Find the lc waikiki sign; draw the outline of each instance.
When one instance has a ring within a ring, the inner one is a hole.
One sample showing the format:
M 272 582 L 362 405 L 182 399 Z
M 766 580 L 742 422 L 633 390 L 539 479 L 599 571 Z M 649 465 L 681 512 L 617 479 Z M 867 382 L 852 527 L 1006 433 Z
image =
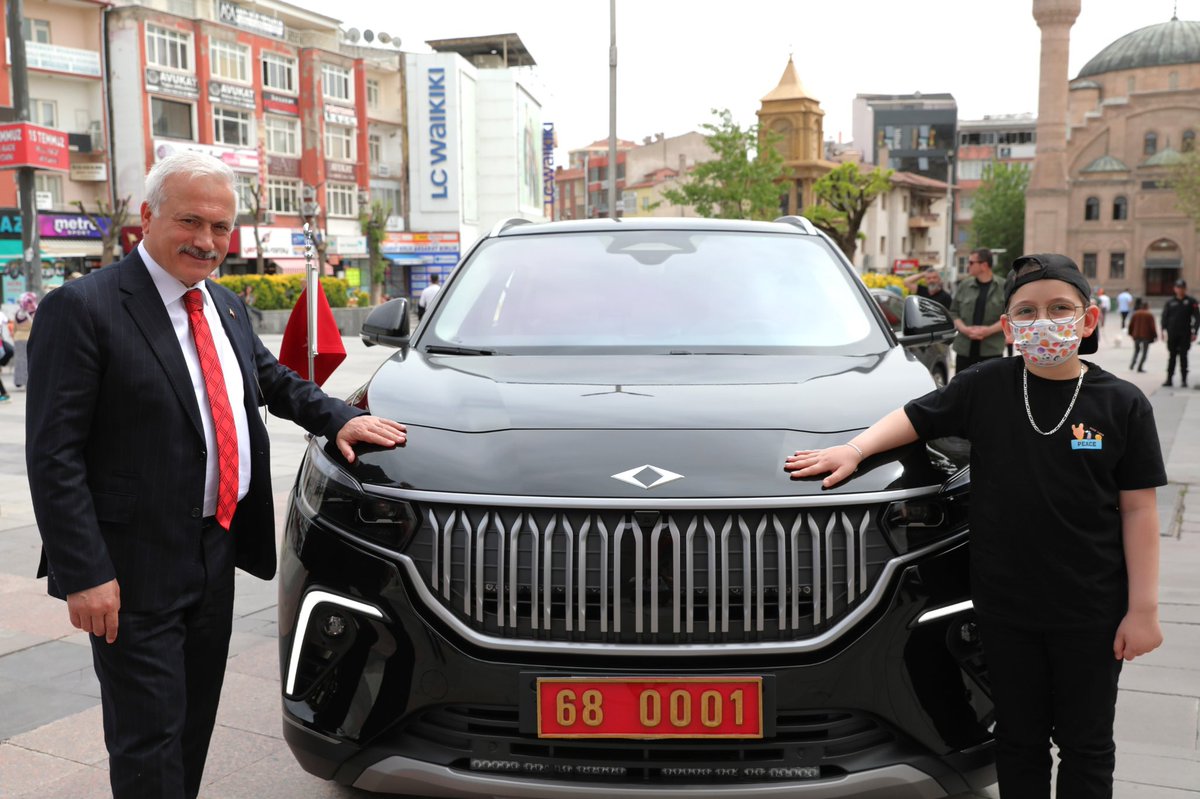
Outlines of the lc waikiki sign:
M 66 172 L 70 169 L 68 144 L 66 134 L 56 130 L 22 122 L 0 125 L 0 169 L 28 167 L 45 170 L 54 170 Z
M 436 62 L 421 70 L 421 90 L 418 96 L 418 118 L 420 127 L 418 133 L 419 161 L 421 165 L 419 176 L 418 201 L 422 211 L 431 212 L 456 210 L 458 202 L 458 108 L 456 100 L 456 69 Z

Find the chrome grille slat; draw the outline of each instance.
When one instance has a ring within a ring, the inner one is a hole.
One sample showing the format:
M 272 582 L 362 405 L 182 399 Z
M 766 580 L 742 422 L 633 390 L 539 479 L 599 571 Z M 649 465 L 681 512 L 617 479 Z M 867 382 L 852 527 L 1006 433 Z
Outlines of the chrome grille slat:
M 653 521 L 631 511 L 496 508 L 439 505 L 421 508 L 423 551 L 416 561 L 431 593 L 422 594 L 484 634 L 555 641 L 555 632 L 574 641 L 648 644 L 803 640 L 823 633 L 870 596 L 891 552 L 874 521 L 879 505 L 716 512 L 691 509 L 656 513 Z

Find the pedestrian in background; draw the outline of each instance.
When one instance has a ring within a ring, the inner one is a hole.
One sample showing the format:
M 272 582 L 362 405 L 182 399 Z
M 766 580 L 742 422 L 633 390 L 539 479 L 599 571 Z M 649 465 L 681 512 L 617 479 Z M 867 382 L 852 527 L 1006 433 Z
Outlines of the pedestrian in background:
M 950 309 L 958 334 L 951 344 L 956 355 L 955 364 L 956 373 L 982 361 L 1000 357 L 1005 349 L 1005 338 L 1000 321 L 1004 306 L 1004 288 L 998 285 L 992 272 L 993 256 L 988 248 L 980 248 L 970 252 L 967 265 L 969 276 L 958 284 Z
M 1058 748 L 1057 797 L 1074 799 L 1112 797 L 1115 758 L 1113 727 L 1121 663 L 1155 650 L 1163 641 L 1158 616 L 1159 527 L 1155 488 L 1167 482 L 1151 404 L 1138 388 L 1078 356 L 1092 350 L 1100 310 L 1088 308 L 1089 284 L 1072 260 L 1059 254 L 1018 257 L 1006 285 L 1005 332 L 1023 356 L 986 362 L 959 374 L 949 384 L 895 410 L 845 444 L 793 454 L 784 465 L 794 479 L 829 474 L 821 486 L 827 489 L 853 476 L 867 458 L 916 441 L 958 435 L 971 441 L 971 582 L 974 606 L 995 708 L 996 766 L 1002 798 L 1050 797 L 1052 739 Z
M 1122 291 L 1117 298 L 1118 311 L 1121 317 L 1121 325 L 1122 329 L 1126 329 L 1128 319 L 1134 304 L 1134 298 L 1127 286 Z
M 1144 300 L 1140 298 L 1135 300 L 1133 313 L 1128 322 L 1128 333 L 1134 344 L 1134 351 L 1130 366 L 1131 370 L 1135 369 L 1139 372 L 1144 372 L 1144 365 L 1148 352 L 1149 345 L 1157 339 L 1157 329 L 1154 317 Z
M 1102 330 L 1106 323 L 1107 318 L 1107 314 L 1111 311 L 1112 303 L 1111 297 L 1107 294 L 1103 288 L 1098 288 L 1096 295 L 1097 303 L 1100 309 L 1100 326 Z
M 32 327 L 34 317 L 38 308 L 37 296 L 32 292 L 25 292 L 19 299 L 17 309 L 14 313 L 13 335 L 14 345 L 14 369 L 13 382 L 15 387 L 22 388 L 28 381 L 29 358 L 28 353 L 28 341 Z
M 1197 332 L 1200 327 L 1200 306 L 1196 299 L 1187 294 L 1187 282 L 1179 278 L 1174 285 L 1174 296 L 1167 300 L 1162 312 L 1160 325 L 1168 348 L 1168 359 L 1167 376 L 1163 386 L 1172 387 L 1177 360 L 1179 365 L 1182 386 L 1187 388 L 1188 366 L 1188 353 L 1191 344 L 1196 340 Z
M 904 284 L 910 293 L 931 299 L 949 309 L 952 302 L 952 295 L 944 289 L 940 275 L 934 269 L 927 269 L 908 276 L 903 279 Z
M 110 782 L 114 799 L 196 799 L 217 713 L 232 628 L 235 566 L 268 580 L 276 573 L 276 543 L 268 435 L 258 408 L 263 406 L 326 439 L 350 463 L 357 443 L 388 447 L 405 443 L 405 427 L 345 404 L 278 363 L 253 332 L 244 304 L 234 293 L 207 279 L 226 256 L 237 215 L 237 183 L 230 167 L 206 154 L 184 151 L 158 161 L 147 178 L 141 217 L 144 238 L 125 260 L 65 284 L 46 296 L 32 329 L 25 461 L 43 550 L 39 576 L 47 576 L 48 593 L 65 601 L 70 622 L 89 636 L 101 697 Z
M 439 275 L 434 273 L 429 276 L 429 284 L 424 288 L 419 296 L 417 306 L 417 312 L 418 320 L 422 319 L 426 311 L 441 288 Z
M 11 323 L 6 314 L 0 308 L 0 371 L 13 359 L 15 352 Z M 7 402 L 10 398 L 2 380 L 0 380 L 0 402 Z

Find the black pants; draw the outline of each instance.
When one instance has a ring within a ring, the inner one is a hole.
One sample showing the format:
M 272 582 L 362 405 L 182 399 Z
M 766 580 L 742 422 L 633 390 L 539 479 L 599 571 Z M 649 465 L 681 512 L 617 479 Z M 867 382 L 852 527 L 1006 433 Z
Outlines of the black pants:
M 1148 352 L 1148 348 L 1151 343 L 1151 339 L 1133 339 L 1134 351 L 1130 366 L 1131 369 L 1137 368 L 1140 371 L 1142 371 Z
M 976 364 L 992 359 L 1000 357 L 1001 356 L 975 356 L 956 354 L 955 361 L 955 372 L 960 372 Z
M 1190 347 L 1190 338 L 1185 338 L 1182 343 L 1177 340 L 1168 340 L 1168 349 L 1169 355 L 1167 371 L 1167 379 L 1172 380 L 1176 369 L 1177 358 L 1182 381 L 1186 384 L 1188 373 L 1188 351 Z
M 1121 321 L 1121 328 L 1125 329 L 1127 325 L 1127 320 L 1130 315 L 1131 311 L 1120 311 Z
M 1056 799 L 1108 799 L 1112 797 L 1115 756 L 1113 730 L 1118 679 L 1122 663 L 1113 656 L 1114 629 L 1041 632 L 1020 629 L 980 618 L 979 629 L 992 686 L 996 714 L 997 772 L 1002 799 L 1049 799 L 1051 770 L 1050 739 L 1060 748 Z
M 179 600 L 172 608 L 147 612 L 120 611 L 118 637 L 112 645 L 92 635 L 93 661 L 101 686 L 105 740 L 109 755 L 110 782 L 114 799 L 196 799 L 219 703 L 231 632 L 234 589 L 232 536 L 216 524 L 206 527 L 193 562 L 171 565 L 181 573 Z

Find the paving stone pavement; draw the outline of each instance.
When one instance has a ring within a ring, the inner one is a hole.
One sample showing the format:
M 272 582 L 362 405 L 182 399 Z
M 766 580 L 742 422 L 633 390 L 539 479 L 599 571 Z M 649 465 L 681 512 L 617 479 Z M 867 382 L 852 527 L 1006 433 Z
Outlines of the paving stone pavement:
M 109 795 L 98 694 L 86 635 L 69 626 L 63 604 L 46 596 L 44 582 L 33 578 L 40 550 L 24 466 L 25 392 L 13 391 L 11 402 L 0 404 L 0 799 L 101 799 Z M 1200 795 L 1200 578 L 1200 390 L 1161 388 L 1166 358 L 1163 344 L 1152 344 L 1145 374 L 1129 372 L 1130 343 L 1118 336 L 1117 315 L 1112 313 L 1096 362 L 1135 383 L 1152 398 L 1171 482 L 1159 495 L 1162 542 L 1161 615 L 1166 641 L 1158 651 L 1124 667 L 1118 706 L 1117 799 L 1198 799 Z M 275 609 L 276 585 L 238 573 L 233 637 L 221 705 L 201 795 L 205 799 L 263 799 L 303 797 L 318 799 L 365 799 L 373 794 L 328 784 L 301 771 L 282 740 Z M 303 430 L 271 418 L 272 476 L 280 519 L 305 443 Z M 345 338 L 349 356 L 325 387 L 340 397 L 360 386 L 393 351 L 363 346 L 357 338 Z M 279 336 L 264 336 L 266 344 L 277 352 Z M 994 787 L 974 797 L 998 798 Z

